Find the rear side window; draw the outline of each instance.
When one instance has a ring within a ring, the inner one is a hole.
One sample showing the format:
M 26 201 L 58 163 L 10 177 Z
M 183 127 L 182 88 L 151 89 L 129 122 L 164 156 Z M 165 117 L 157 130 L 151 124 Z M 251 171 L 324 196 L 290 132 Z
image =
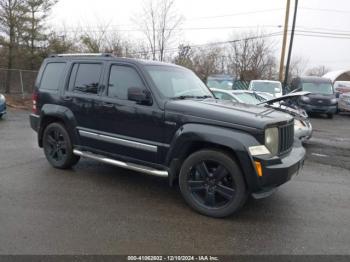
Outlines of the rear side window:
M 65 67 L 65 63 L 50 63 L 46 65 L 41 81 L 40 88 L 40 89 L 51 90 L 58 90 L 61 79 L 61 76 L 62 78 Z
M 144 88 L 143 82 L 137 72 L 133 68 L 126 66 L 119 66 L 113 65 L 111 68 L 109 80 L 108 96 L 110 97 L 117 98 L 123 100 L 128 100 L 128 89 L 131 87 L 135 87 Z
M 84 93 L 97 94 L 102 70 L 102 65 L 100 64 L 86 64 L 83 63 L 79 64 L 75 64 L 72 71 L 70 82 L 70 90 L 72 90 L 75 92 L 80 92 Z

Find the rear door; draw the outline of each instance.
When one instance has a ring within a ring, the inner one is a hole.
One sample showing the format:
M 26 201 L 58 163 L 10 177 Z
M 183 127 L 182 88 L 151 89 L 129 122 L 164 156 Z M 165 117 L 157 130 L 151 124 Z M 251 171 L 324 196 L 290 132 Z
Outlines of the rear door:
M 71 70 L 66 89 L 63 96 L 63 104 L 73 112 L 78 130 L 82 128 L 93 129 L 97 128 L 95 103 L 100 94 L 102 78 L 104 67 L 104 62 L 95 62 L 77 61 L 71 64 Z M 95 148 L 95 140 L 85 136 L 81 136 L 80 145 Z

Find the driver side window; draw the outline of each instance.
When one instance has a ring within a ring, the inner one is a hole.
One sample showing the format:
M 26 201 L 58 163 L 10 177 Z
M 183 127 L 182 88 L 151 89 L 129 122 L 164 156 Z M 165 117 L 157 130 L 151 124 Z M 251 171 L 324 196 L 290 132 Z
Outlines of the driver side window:
M 142 88 L 144 89 L 143 83 L 140 77 L 134 68 L 128 66 L 112 65 L 110 72 L 108 90 L 107 97 L 117 98 L 123 100 L 128 100 L 128 89 L 132 87 Z

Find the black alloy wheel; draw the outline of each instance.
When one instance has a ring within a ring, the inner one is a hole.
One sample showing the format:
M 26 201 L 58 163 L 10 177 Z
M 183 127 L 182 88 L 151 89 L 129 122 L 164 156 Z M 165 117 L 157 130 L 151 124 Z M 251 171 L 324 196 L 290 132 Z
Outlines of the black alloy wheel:
M 203 150 L 193 154 L 186 159 L 181 169 L 179 179 L 180 189 L 186 201 L 192 208 L 205 215 L 215 217 L 222 217 L 227 216 L 239 210 L 245 202 L 247 197 L 247 193 L 245 183 L 240 168 L 232 157 L 228 154 L 224 152 L 216 150 Z
M 203 160 L 192 168 L 187 182 L 191 193 L 195 200 L 200 204 L 208 207 L 215 208 L 222 207 L 228 204 L 234 198 L 236 185 L 234 183 L 229 172 L 227 170 L 223 165 L 217 162 L 209 160 Z
M 73 154 L 73 147 L 69 136 L 64 126 L 60 123 L 53 123 L 48 125 L 44 132 L 43 137 L 43 146 L 46 157 L 50 164 L 56 168 L 64 169 L 69 168 L 74 165 L 79 161 L 79 157 Z

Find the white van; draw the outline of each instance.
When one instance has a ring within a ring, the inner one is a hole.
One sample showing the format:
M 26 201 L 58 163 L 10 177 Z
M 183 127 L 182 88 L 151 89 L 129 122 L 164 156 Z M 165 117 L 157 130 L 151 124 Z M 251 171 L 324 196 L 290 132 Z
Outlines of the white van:
M 249 90 L 258 92 L 262 92 L 267 93 L 275 97 L 280 97 L 283 95 L 282 90 L 282 86 L 281 82 L 277 81 L 265 80 L 253 80 L 250 82 L 249 89 Z

